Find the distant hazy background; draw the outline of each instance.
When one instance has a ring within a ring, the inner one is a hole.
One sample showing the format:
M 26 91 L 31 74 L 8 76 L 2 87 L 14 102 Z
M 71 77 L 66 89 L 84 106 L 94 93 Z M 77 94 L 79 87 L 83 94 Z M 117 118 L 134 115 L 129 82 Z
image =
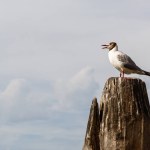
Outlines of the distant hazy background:
M 124 1 L 116 0 L 60 0 L 1 0 L 0 3 L 0 150 L 81 150 L 83 144 L 90 107 L 92 99 L 96 96 L 99 102 L 105 81 L 110 77 L 115 76 L 119 76 L 119 72 L 112 67 L 109 63 L 107 55 L 108 51 L 101 49 L 101 44 L 105 44 L 112 41 L 116 41 L 119 45 L 119 49 L 130 55 L 137 64 L 145 70 L 150 71 L 150 0 L 128 0 Z M 148 89 L 150 86 L 150 77 L 146 77 L 137 75 L 132 76 L 140 78 L 146 82 Z

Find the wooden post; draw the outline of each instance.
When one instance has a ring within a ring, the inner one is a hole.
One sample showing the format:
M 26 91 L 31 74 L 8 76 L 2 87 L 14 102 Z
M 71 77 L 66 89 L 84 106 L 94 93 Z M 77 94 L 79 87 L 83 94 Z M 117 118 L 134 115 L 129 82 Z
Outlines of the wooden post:
M 83 148 L 83 150 L 98 150 L 100 149 L 99 136 L 100 123 L 99 120 L 100 122 L 99 117 L 99 110 L 97 100 L 95 97 L 92 102 L 92 106 L 91 106 L 89 118 L 86 132 L 85 140 Z
M 99 140 L 100 148 L 96 149 L 89 149 L 92 150 L 150 150 L 150 107 L 145 84 L 142 80 L 138 79 L 124 78 L 111 78 L 107 80 L 107 81 L 104 88 L 100 102 L 100 115 L 99 119 L 97 118 L 100 122 Z M 95 126 L 94 122 L 90 122 Z M 97 122 L 99 121 L 94 121 Z

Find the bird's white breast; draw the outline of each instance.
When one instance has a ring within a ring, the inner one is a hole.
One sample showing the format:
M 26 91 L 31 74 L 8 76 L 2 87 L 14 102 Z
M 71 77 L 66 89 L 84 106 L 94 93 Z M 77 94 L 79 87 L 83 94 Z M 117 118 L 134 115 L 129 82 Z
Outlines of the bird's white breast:
M 108 55 L 110 63 L 117 69 L 120 71 L 121 70 L 122 62 L 119 61 L 118 56 L 120 52 L 115 50 L 110 50 L 112 51 L 109 51 Z

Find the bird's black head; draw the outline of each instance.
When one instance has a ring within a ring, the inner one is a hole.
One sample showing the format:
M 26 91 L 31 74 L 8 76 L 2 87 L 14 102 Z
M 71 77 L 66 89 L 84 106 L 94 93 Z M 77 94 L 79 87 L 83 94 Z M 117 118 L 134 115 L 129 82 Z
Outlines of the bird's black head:
M 111 42 L 108 44 L 101 45 L 103 46 L 103 49 L 109 49 L 109 51 L 113 49 L 113 48 L 117 46 L 117 43 L 113 42 Z

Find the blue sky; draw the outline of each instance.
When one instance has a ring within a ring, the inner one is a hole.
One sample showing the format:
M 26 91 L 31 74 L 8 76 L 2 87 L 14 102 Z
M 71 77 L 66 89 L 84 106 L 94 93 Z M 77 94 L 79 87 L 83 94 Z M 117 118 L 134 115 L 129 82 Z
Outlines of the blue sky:
M 91 102 L 94 97 L 100 98 L 104 84 L 109 77 L 115 76 L 119 76 L 119 72 L 112 67 L 108 60 L 107 51 L 101 49 L 101 44 L 105 44 L 111 41 L 117 41 L 119 49 L 131 56 L 136 63 L 145 70 L 150 71 L 149 62 L 149 57 L 150 53 L 149 49 L 150 29 L 150 11 L 149 7 L 150 3 L 148 0 L 132 0 L 132 2 L 128 0 L 122 2 L 118 0 L 113 1 L 107 0 L 103 1 L 93 0 L 54 0 L 2 0 L 0 3 L 0 53 L 0 126 L 0 149 L 5 150 L 57 150 L 61 148 L 61 150 L 74 150 L 81 149 L 83 145 Z M 137 75 L 131 75 L 134 77 L 140 78 L 145 81 L 149 92 L 150 82 L 149 77 Z

